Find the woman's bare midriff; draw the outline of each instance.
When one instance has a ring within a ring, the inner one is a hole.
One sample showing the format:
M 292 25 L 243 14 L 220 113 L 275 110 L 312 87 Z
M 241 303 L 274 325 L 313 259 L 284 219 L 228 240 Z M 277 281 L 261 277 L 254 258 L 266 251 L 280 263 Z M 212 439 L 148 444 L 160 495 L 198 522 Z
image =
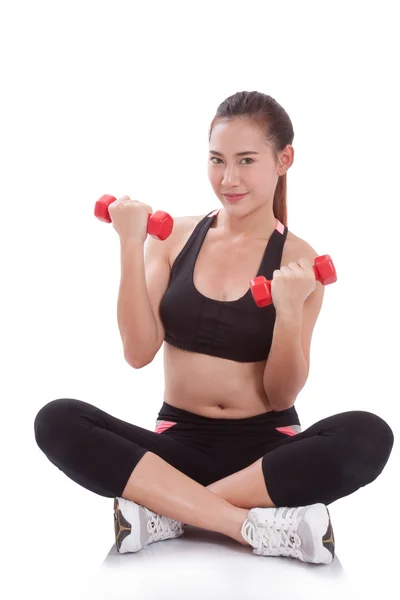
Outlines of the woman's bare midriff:
M 230 419 L 251 417 L 271 411 L 271 406 L 263 385 L 263 377 L 266 361 L 243 363 L 189 351 L 182 350 L 164 342 L 164 376 L 165 380 L 164 401 L 171 405 L 208 418 L 223 418 Z M 267 243 L 269 238 L 240 242 L 223 240 L 215 227 L 217 218 L 207 233 L 196 262 L 194 273 L 194 281 L 196 289 L 207 297 L 221 301 L 235 301 L 247 293 L 250 279 L 256 276 Z M 195 226 L 206 215 L 194 217 L 181 217 L 175 238 L 171 244 L 169 252 L 169 261 L 171 266 L 189 238 Z M 288 232 L 282 258 L 282 266 L 288 263 L 288 248 L 295 237 Z

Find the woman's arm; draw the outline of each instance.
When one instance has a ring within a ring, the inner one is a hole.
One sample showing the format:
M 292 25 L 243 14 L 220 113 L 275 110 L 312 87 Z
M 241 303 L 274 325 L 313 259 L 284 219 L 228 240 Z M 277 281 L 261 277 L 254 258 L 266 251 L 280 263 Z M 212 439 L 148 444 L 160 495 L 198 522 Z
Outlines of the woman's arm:
M 315 289 L 306 299 L 303 304 L 295 308 L 277 311 L 272 343 L 263 376 L 264 388 L 269 399 L 273 410 L 277 411 L 284 410 L 294 405 L 297 396 L 307 381 L 310 365 L 310 351 L 312 335 L 317 319 L 321 309 L 324 295 L 324 286 L 317 280 Z M 299 256 L 307 258 L 312 266 L 318 253 L 301 239 L 302 244 L 295 252 L 296 257 L 292 260 L 297 260 Z

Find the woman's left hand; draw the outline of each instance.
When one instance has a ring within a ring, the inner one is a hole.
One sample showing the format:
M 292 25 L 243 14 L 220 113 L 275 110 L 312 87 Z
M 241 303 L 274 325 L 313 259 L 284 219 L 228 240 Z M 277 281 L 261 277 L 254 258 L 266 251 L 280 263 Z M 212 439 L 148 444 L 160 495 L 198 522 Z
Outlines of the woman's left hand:
M 284 266 L 279 270 L 275 270 L 271 282 L 271 292 L 273 304 L 277 312 L 280 312 L 301 310 L 306 299 L 316 288 L 316 279 L 313 265 L 305 258 L 300 258 L 295 262 L 290 262 L 288 266 Z

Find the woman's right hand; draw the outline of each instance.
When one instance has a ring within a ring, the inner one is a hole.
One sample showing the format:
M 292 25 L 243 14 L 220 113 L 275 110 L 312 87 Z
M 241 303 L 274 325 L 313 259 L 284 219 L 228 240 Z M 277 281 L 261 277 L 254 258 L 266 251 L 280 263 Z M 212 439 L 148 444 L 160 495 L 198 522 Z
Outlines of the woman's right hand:
M 126 194 L 109 205 L 108 210 L 114 228 L 120 236 L 121 241 L 133 240 L 144 243 L 147 237 L 147 231 L 149 214 L 153 214 L 152 208 L 148 205 L 136 200 L 131 200 Z

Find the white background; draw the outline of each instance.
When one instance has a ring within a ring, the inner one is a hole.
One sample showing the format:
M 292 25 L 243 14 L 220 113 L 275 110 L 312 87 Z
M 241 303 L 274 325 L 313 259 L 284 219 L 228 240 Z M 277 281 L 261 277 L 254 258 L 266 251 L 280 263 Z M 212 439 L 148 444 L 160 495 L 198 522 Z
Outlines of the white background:
M 388 464 L 377 481 L 330 506 L 338 555 L 349 578 L 376 591 L 395 577 L 398 560 L 398 496 L 399 340 L 398 284 L 399 150 L 398 33 L 395 2 L 165 2 L 12 1 L 0 4 L 1 106 L 1 350 L 2 358 L 1 513 L 3 584 L 10 583 L 9 597 L 68 598 L 97 571 L 114 542 L 112 502 L 77 485 L 51 464 L 35 443 L 33 423 L 38 410 L 53 398 L 69 397 L 84 400 L 120 418 L 152 430 L 163 399 L 162 349 L 149 367 L 135 371 L 124 361 L 116 314 L 120 272 L 120 241 L 113 227 L 94 219 L 94 202 L 106 192 L 118 197 L 125 193 L 173 216 L 204 214 L 221 206 L 207 178 L 208 128 L 220 102 L 235 92 L 257 90 L 273 96 L 287 111 L 294 125 L 295 162 L 288 173 L 288 228 L 313 246 L 319 254 L 330 254 L 338 272 L 338 282 L 326 289 L 324 304 L 313 335 L 310 378 L 295 403 L 304 429 L 322 418 L 347 410 L 370 410 L 387 421 L 395 433 L 395 444 Z

